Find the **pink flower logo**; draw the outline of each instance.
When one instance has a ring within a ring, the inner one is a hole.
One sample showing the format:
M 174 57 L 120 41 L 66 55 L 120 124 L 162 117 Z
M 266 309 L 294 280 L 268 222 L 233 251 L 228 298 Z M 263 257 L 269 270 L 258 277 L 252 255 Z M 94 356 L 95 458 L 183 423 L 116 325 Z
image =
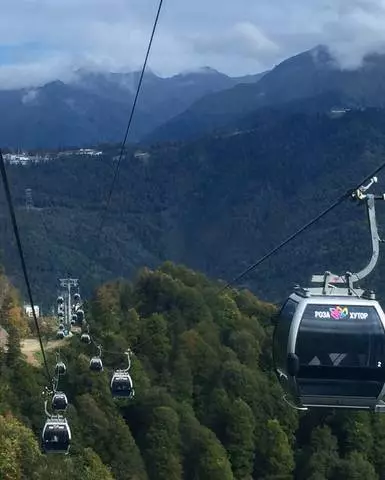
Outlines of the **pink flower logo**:
M 348 316 L 348 308 L 346 307 L 342 307 L 338 306 L 334 308 L 333 307 L 329 308 L 330 313 L 332 318 L 336 319 L 337 320 L 345 318 Z

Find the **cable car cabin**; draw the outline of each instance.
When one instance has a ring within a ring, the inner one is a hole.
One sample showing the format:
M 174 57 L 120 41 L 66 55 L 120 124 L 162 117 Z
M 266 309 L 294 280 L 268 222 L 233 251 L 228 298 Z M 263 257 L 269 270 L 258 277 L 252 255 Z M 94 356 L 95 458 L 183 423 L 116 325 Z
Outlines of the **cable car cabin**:
M 73 314 L 71 318 L 71 324 L 74 325 L 77 323 L 78 319 L 77 315 L 75 314 Z
M 68 405 L 68 400 L 66 394 L 63 392 L 57 392 L 53 395 L 51 405 L 52 405 L 52 409 L 56 411 L 65 411 Z
M 60 295 L 57 299 L 57 304 L 59 305 L 63 305 L 64 301 L 64 298 L 61 296 Z
M 52 417 L 47 419 L 43 429 L 42 436 L 42 447 L 45 453 L 55 453 L 68 454 L 70 446 L 71 440 L 71 433 L 70 428 L 66 419 L 62 417 Z
M 376 411 L 384 411 L 385 403 L 381 400 L 385 393 L 385 315 L 377 301 L 353 296 L 310 295 L 306 290 L 291 295 L 282 307 L 274 333 L 274 360 L 277 376 L 285 391 L 292 394 L 300 407 L 337 407 L 359 409 L 372 409 Z
M 86 344 L 90 344 L 91 343 L 91 339 L 89 334 L 85 333 L 83 333 L 80 338 L 81 342 Z
M 76 311 L 77 322 L 80 324 L 82 324 L 84 320 L 84 311 L 80 309 Z
M 58 375 L 64 375 L 66 372 L 66 364 L 65 366 L 64 362 L 60 361 L 61 362 L 57 362 L 55 368 L 55 373 Z
M 92 357 L 90 361 L 90 365 L 89 366 L 91 371 L 96 371 L 98 372 L 103 371 L 103 366 L 102 359 L 99 357 Z
M 58 330 L 56 335 L 58 339 L 63 339 L 65 336 L 64 331 L 62 330 Z
M 120 397 L 133 398 L 135 393 L 133 388 L 133 384 L 132 380 L 130 376 L 127 372 L 122 372 L 117 371 L 113 375 L 110 386 L 112 397 Z
M 77 293 L 75 293 L 73 297 L 74 303 L 76 304 L 80 302 L 80 295 Z

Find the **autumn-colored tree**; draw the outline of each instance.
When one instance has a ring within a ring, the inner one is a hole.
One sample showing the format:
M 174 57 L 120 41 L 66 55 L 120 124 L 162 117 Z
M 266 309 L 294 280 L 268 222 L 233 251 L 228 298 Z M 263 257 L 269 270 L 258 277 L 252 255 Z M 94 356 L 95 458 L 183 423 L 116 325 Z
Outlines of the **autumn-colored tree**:
M 29 478 L 33 480 L 40 478 L 37 470 L 42 456 L 40 452 L 35 438 L 32 432 L 12 416 L 9 415 L 5 416 L 0 416 L 0 478 L 7 480 L 16 480 Z
M 13 287 L 9 286 L 6 294 L 0 307 L 0 311 L 2 320 L 2 326 L 7 330 L 11 327 L 16 328 L 21 339 L 29 333 L 28 319 L 23 313 L 22 307 L 21 307 L 18 293 Z

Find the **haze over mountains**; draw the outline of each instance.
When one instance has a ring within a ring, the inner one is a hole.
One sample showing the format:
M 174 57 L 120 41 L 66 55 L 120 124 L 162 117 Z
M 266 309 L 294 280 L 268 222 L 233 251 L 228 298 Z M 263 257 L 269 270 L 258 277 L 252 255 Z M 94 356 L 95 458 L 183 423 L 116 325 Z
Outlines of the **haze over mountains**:
M 0 91 L 0 109 L 5 114 L 0 129 L 0 144 L 4 146 L 26 148 L 51 148 L 121 141 L 127 122 L 139 76 L 138 72 L 123 74 L 94 73 L 80 70 L 71 83 L 55 81 L 38 88 Z M 241 82 L 246 83 L 257 81 L 260 75 L 232 78 L 209 68 L 204 68 L 195 72 L 188 72 L 169 78 L 161 78 L 150 72 L 146 73 L 130 137 L 131 142 L 137 140 L 168 120 L 184 111 L 196 100 L 207 94 L 229 88 Z
M 151 141 L 187 139 L 201 135 L 211 130 L 222 128 L 229 124 L 238 123 L 242 117 L 262 109 L 277 108 L 306 110 L 310 100 L 313 111 L 327 112 L 332 106 L 350 108 L 385 107 L 385 55 L 373 54 L 365 57 L 361 66 L 354 70 L 342 70 L 332 56 L 326 47 L 320 46 L 314 49 L 290 58 L 280 64 L 261 78 L 259 82 L 246 85 L 237 85 L 230 89 L 217 92 L 200 99 L 184 112 L 158 128 L 146 140 Z M 314 101 L 318 98 L 322 99 L 318 102 Z
M 320 46 L 288 59 L 266 73 L 232 78 L 208 67 L 194 72 L 187 72 L 168 78 L 160 78 L 150 71 L 146 73 L 129 141 L 149 143 L 156 141 L 184 140 L 243 123 L 241 119 L 262 109 L 292 109 L 308 109 L 308 99 L 313 102 L 311 109 L 318 111 L 329 111 L 331 106 L 352 108 L 383 107 L 385 103 L 385 55 L 373 54 L 365 57 L 361 66 L 355 70 L 342 70 L 326 47 Z M 38 88 L 0 91 L 0 107 L 2 112 L 6 112 L 0 127 L 0 145 L 15 148 L 57 148 L 115 142 L 120 142 L 124 131 L 140 73 L 114 74 L 79 71 L 70 83 L 52 82 Z M 305 101 L 300 107 L 299 100 Z

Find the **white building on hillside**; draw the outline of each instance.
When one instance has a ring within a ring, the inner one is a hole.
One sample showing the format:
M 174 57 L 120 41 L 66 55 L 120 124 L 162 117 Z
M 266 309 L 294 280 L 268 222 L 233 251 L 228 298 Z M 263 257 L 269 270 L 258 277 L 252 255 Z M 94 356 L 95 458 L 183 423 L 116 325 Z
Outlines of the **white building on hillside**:
M 31 305 L 24 305 L 24 310 L 26 315 L 31 318 L 33 317 L 33 313 Z M 35 310 L 35 314 L 38 319 L 40 315 L 40 310 L 39 306 L 36 305 L 34 306 Z

